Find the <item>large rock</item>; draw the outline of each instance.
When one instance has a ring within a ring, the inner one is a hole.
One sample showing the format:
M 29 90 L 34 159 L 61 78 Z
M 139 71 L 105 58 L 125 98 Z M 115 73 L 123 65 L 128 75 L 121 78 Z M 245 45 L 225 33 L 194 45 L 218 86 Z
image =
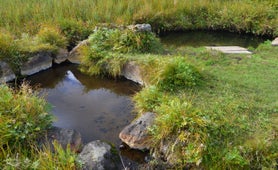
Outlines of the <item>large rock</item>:
M 0 83 L 5 83 L 12 80 L 16 78 L 15 74 L 14 73 L 7 63 L 2 61 L 0 61 Z
M 125 77 L 125 78 L 135 82 L 141 85 L 144 85 L 144 82 L 142 78 L 139 65 L 134 62 L 135 61 L 129 61 L 131 62 L 127 62 L 123 67 L 123 69 L 121 75 Z
M 59 48 L 57 53 L 54 57 L 54 62 L 58 64 L 59 64 L 67 60 L 69 55 L 69 52 L 65 49 Z
M 148 129 L 153 125 L 155 118 L 155 114 L 150 112 L 146 112 L 140 117 L 135 120 L 129 125 L 124 128 L 120 133 L 119 136 L 122 141 L 127 144 L 130 148 L 137 149 L 141 150 L 150 149 L 151 143 L 151 137 L 149 134 Z
M 137 24 L 135 25 L 131 25 L 127 26 L 127 28 L 132 30 L 136 32 L 151 32 L 152 29 L 150 24 Z
M 50 52 L 42 51 L 44 52 L 39 52 L 34 55 L 34 56 L 29 58 L 27 62 L 24 63 L 21 67 L 21 75 L 31 75 L 41 71 L 49 68 L 52 67 L 52 61 L 51 52 Z
M 276 38 L 272 41 L 272 45 L 274 46 L 278 46 L 278 37 Z
M 75 47 L 70 51 L 68 59 L 71 63 L 80 64 L 81 62 L 81 55 L 80 51 L 82 47 L 89 45 L 89 40 L 87 39 L 85 40 L 84 40 L 81 42 Z
M 118 165 L 118 161 L 119 161 L 118 157 L 111 152 L 112 147 L 108 144 L 99 140 L 95 141 L 93 141 L 84 146 L 83 150 L 82 151 L 78 156 L 78 160 L 82 163 L 82 169 L 85 170 L 103 170 L 120 169 Z
M 82 146 L 82 142 L 81 135 L 78 131 L 70 129 L 65 129 L 57 127 L 52 127 L 47 133 L 46 141 L 42 142 L 45 143 L 53 143 L 54 139 L 55 140 L 65 149 L 67 148 L 67 145 L 70 145 L 71 150 L 75 151 L 79 151 Z

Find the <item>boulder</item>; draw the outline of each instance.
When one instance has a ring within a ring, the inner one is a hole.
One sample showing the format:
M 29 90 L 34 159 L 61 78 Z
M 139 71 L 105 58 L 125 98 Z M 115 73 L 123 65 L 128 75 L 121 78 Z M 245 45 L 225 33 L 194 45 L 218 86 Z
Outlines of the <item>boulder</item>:
M 67 60 L 69 55 L 69 52 L 65 49 L 59 48 L 57 53 L 54 57 L 54 62 L 57 64 L 59 64 Z
M 132 30 L 136 32 L 151 32 L 152 30 L 151 25 L 149 24 L 138 24 L 134 25 L 131 25 L 127 26 L 127 28 Z
M 119 158 L 114 154 L 111 151 L 112 147 L 108 144 L 99 140 L 95 141 L 93 141 L 85 145 L 82 151 L 78 156 L 78 160 L 82 163 L 82 169 L 85 170 L 101 170 L 120 169 L 117 162 L 119 162 Z
M 278 37 L 276 38 L 272 41 L 272 45 L 274 46 L 278 46 Z
M 52 61 L 51 52 L 50 52 L 42 51 L 44 52 L 39 52 L 37 53 L 33 56 L 29 58 L 27 62 L 24 63 L 21 67 L 21 75 L 31 75 L 41 71 L 49 68 L 52 67 Z
M 123 67 L 123 69 L 121 75 L 125 77 L 125 78 L 137 83 L 141 85 L 144 85 L 144 82 L 142 78 L 139 65 L 137 64 L 133 61 L 130 61 L 126 63 Z
M 149 128 L 153 125 L 155 118 L 155 114 L 151 112 L 147 112 L 135 120 L 130 124 L 127 126 L 120 132 L 119 137 L 123 142 L 127 144 L 130 148 L 137 149 L 141 150 L 150 149 L 151 143 L 151 136 L 149 135 L 148 128 Z
M 12 80 L 16 78 L 15 74 L 14 73 L 7 63 L 2 61 L 0 61 L 0 83 L 5 83 Z
M 71 150 L 75 151 L 79 151 L 82 146 L 82 142 L 81 135 L 78 131 L 70 129 L 65 129 L 57 127 L 53 127 L 47 132 L 47 136 L 43 143 L 50 143 L 52 144 L 55 139 L 65 150 L 67 147 L 67 145 L 70 145 Z
M 81 42 L 75 47 L 70 51 L 68 59 L 71 63 L 80 64 L 81 62 L 80 56 L 81 52 L 80 54 L 80 49 L 85 46 L 89 45 L 89 40 L 87 39 L 85 40 L 84 40 Z

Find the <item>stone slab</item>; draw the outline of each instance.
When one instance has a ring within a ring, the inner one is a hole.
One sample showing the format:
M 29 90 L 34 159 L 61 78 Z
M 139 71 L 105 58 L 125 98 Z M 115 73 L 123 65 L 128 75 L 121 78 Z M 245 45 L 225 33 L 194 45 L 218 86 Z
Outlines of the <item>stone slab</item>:
M 14 73 L 10 67 L 6 62 L 2 61 L 0 61 L 0 83 L 5 83 L 12 80 L 16 78 L 15 74 Z
M 272 45 L 274 46 L 278 46 L 278 37 L 276 38 L 272 41 Z
M 245 48 L 237 46 L 207 46 L 206 48 L 210 50 L 214 50 L 219 51 L 226 54 L 251 54 L 253 53 L 249 51 Z

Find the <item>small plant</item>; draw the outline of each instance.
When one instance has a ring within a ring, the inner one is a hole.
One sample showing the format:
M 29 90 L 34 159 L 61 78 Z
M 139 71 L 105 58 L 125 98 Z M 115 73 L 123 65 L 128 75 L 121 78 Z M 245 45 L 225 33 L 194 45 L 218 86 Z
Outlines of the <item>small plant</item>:
M 43 43 L 49 44 L 53 46 L 58 47 L 65 48 L 67 45 L 67 39 L 63 36 L 61 31 L 56 27 L 53 26 L 43 25 L 37 35 L 38 39 Z
M 37 94 L 32 91 L 28 85 L 23 84 L 17 92 L 15 92 L 10 88 L 5 85 L 0 85 L 0 147 L 2 148 L 8 145 L 13 149 L 22 145 L 23 146 L 28 143 L 32 143 L 39 138 L 52 123 L 52 116 L 47 113 L 48 109 L 47 102 L 46 104 L 45 100 L 37 96 Z
M 165 66 L 163 69 L 162 73 L 159 75 L 159 79 L 158 86 L 165 90 L 175 91 L 181 89 L 194 87 L 200 85 L 201 79 L 201 75 L 199 71 L 193 66 L 189 64 L 187 64 L 184 58 L 180 57 L 176 58 L 174 58 L 169 61 Z

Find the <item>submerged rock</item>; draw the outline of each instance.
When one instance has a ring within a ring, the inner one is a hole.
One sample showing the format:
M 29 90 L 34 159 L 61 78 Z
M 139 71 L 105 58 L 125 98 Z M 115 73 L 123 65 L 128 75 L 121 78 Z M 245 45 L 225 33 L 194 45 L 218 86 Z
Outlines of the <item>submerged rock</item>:
M 81 135 L 78 131 L 70 129 L 65 129 L 57 127 L 53 127 L 47 132 L 47 136 L 44 142 L 42 143 L 53 143 L 54 139 L 55 140 L 65 149 L 67 148 L 67 145 L 70 145 L 71 150 L 76 151 L 80 150 L 80 149 L 82 146 L 82 142 Z
M 151 25 L 149 24 L 138 24 L 134 25 L 131 25 L 127 26 L 127 28 L 132 30 L 136 32 L 151 32 L 152 30 Z
M 82 151 L 78 156 L 78 160 L 82 163 L 82 169 L 85 170 L 104 170 L 119 169 L 121 168 L 117 165 L 118 157 L 112 153 L 112 147 L 108 144 L 99 140 L 95 141 L 93 141 L 85 145 Z
M 75 47 L 70 51 L 68 59 L 71 63 L 80 64 L 81 62 L 81 58 L 80 60 L 81 55 L 80 51 L 82 47 L 89 45 L 89 40 L 87 39 L 85 40 L 84 40 L 81 42 Z
M 148 129 L 149 128 L 153 125 L 155 118 L 155 114 L 151 112 L 146 112 L 140 117 L 135 120 L 129 125 L 124 128 L 120 133 L 119 136 L 122 141 L 127 144 L 130 148 L 137 149 L 141 150 L 150 149 L 151 143 L 151 138 L 149 134 Z
M 10 67 L 6 62 L 0 61 L 0 83 L 5 83 L 12 80 L 16 78 L 15 74 L 14 73 Z
M 54 62 L 58 64 L 59 64 L 67 60 L 69 55 L 69 52 L 65 49 L 59 48 L 57 53 L 54 57 Z
M 278 46 L 278 37 L 276 38 L 272 41 L 272 45 L 274 46 Z
M 128 62 L 123 66 L 123 69 L 121 75 L 125 77 L 125 78 L 135 82 L 141 85 L 145 84 L 144 83 L 143 79 L 142 78 L 139 65 L 132 61 Z
M 41 71 L 49 68 L 52 67 L 52 61 L 51 52 L 50 52 L 42 51 L 44 52 L 39 52 L 34 55 L 34 56 L 29 58 L 27 62 L 24 63 L 21 67 L 21 75 L 31 75 Z

